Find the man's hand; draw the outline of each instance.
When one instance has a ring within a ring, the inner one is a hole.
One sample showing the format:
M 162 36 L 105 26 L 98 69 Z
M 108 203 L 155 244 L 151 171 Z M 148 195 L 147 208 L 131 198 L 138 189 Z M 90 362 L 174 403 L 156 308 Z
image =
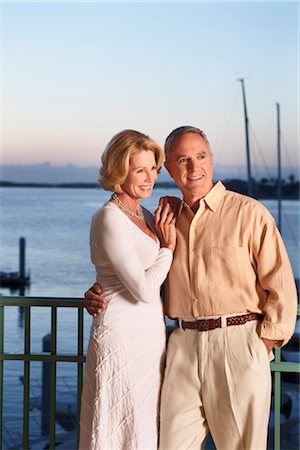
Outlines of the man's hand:
M 95 283 L 89 290 L 85 292 L 84 297 L 84 301 L 83 303 L 85 308 L 86 308 L 90 315 L 93 315 L 94 317 L 100 313 L 107 307 L 107 303 L 105 299 L 101 297 L 102 289 L 101 291 L 101 286 L 97 283 Z
M 268 354 L 270 354 L 274 347 L 279 347 L 281 346 L 283 341 L 271 340 L 263 338 L 262 339 L 262 340 L 266 347 Z

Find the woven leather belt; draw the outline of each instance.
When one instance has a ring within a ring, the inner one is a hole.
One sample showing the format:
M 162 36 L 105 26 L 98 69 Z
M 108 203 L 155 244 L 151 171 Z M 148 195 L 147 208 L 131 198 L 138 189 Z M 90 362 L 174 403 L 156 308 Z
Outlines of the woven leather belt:
M 213 330 L 217 328 L 222 328 L 222 318 L 220 317 L 216 319 L 202 319 L 191 322 L 183 321 L 184 320 L 179 321 L 179 325 L 183 330 L 190 329 L 190 330 L 203 331 Z M 249 321 L 258 320 L 263 320 L 263 315 L 256 313 L 250 313 L 244 315 L 228 317 L 226 319 L 226 326 L 240 325 L 244 324 Z

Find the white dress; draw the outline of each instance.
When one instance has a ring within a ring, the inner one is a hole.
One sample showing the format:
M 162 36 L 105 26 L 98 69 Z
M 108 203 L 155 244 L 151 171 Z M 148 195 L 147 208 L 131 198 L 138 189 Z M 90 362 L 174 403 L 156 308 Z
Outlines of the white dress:
M 80 429 L 80 450 L 157 450 L 158 432 L 158 411 L 162 369 L 164 363 L 166 331 L 160 293 L 160 287 L 166 277 L 172 261 L 172 252 L 165 248 L 160 249 L 159 243 L 143 232 L 112 202 L 108 202 L 93 216 L 90 237 L 92 263 L 96 266 L 97 279 L 108 302 L 107 308 L 93 320 L 85 368 L 85 375 L 81 406 Z M 144 208 L 145 217 L 149 225 L 153 227 L 153 216 Z

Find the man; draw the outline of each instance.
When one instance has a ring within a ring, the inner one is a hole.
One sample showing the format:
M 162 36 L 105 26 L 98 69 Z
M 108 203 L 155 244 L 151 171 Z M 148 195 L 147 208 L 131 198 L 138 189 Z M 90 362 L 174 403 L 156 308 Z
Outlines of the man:
M 260 450 L 266 448 L 271 389 L 271 381 L 269 365 L 273 347 L 282 347 L 293 334 L 296 318 L 297 300 L 294 279 L 284 245 L 271 215 L 259 202 L 246 196 L 226 190 L 221 182 L 212 184 L 213 158 L 206 135 L 198 128 L 186 126 L 176 129 L 167 137 L 165 145 L 166 160 L 165 166 L 183 194 L 183 200 L 179 205 L 176 224 L 177 242 L 173 261 L 166 284 L 166 313 L 169 317 L 178 319 L 179 327 L 171 334 L 168 345 L 166 367 L 161 399 L 160 450 L 201 449 L 209 430 L 218 450 Z M 96 312 L 96 295 L 89 290 L 85 299 L 85 305 L 91 313 Z M 159 227 L 161 205 L 156 212 L 156 223 Z

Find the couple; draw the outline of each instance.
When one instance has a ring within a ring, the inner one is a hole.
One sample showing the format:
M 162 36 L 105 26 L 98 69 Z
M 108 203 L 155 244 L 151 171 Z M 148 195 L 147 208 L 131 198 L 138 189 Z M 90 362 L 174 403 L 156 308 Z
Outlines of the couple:
M 196 127 L 185 126 L 174 130 L 165 142 L 165 166 L 183 194 L 183 200 L 162 199 L 153 219 L 150 213 L 139 205 L 140 199 L 150 196 L 162 160 L 161 149 L 149 138 L 135 131 L 123 131 L 113 138 L 103 155 L 100 179 L 103 187 L 114 192 L 112 198 L 93 217 L 91 228 L 91 252 L 103 298 L 89 290 L 86 295 L 85 306 L 94 317 L 87 356 L 81 415 L 81 449 L 144 450 L 158 448 L 158 409 L 160 404 L 159 446 L 160 450 L 201 449 L 209 430 L 218 450 L 258 450 L 266 448 L 271 386 L 269 360 L 273 347 L 282 347 L 293 334 L 297 307 L 295 284 L 286 251 L 272 217 L 260 203 L 248 197 L 226 190 L 222 183 L 212 181 L 213 157 L 205 134 Z M 159 288 L 166 277 L 164 299 L 165 314 L 178 320 L 178 328 L 171 334 L 168 344 L 162 391 L 160 396 L 161 373 L 164 366 L 165 332 Z

